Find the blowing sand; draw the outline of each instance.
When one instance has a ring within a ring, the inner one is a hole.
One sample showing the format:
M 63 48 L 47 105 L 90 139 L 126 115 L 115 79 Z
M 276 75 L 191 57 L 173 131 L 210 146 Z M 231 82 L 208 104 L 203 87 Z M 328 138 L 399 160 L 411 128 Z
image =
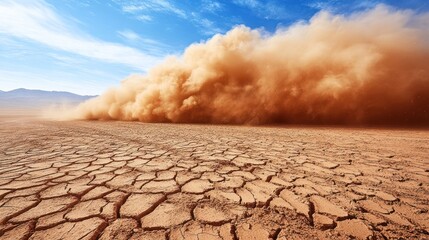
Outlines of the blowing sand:
M 205 42 L 189 46 L 182 56 L 170 58 L 152 69 L 145 76 L 135 75 L 126 79 L 118 86 L 68 112 L 69 117 L 81 119 L 110 119 L 152 122 L 261 124 L 273 123 L 354 124 L 392 124 L 408 126 L 415 125 L 429 125 L 429 14 L 394 9 L 381 5 L 373 9 L 344 16 L 321 12 L 307 22 L 300 22 L 287 28 L 281 28 L 272 34 L 239 26 L 224 35 L 217 35 Z
M 56 122 L 3 118 L 0 123 L 0 239 L 259 239 L 347 239 L 351 236 L 359 239 L 408 238 L 421 239 L 429 237 L 429 203 L 429 132 L 424 130 L 355 129 L 304 127 L 249 127 L 155 124 L 120 122 Z

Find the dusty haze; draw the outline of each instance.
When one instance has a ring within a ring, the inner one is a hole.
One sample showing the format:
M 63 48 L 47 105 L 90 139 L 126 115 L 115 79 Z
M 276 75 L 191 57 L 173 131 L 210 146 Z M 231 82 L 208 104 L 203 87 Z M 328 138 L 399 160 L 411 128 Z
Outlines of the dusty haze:
M 429 125 L 429 13 L 417 14 L 410 11 L 393 10 L 385 6 L 379 6 L 369 11 L 356 13 L 349 16 L 332 15 L 322 11 L 307 22 L 298 23 L 289 28 L 279 29 L 274 35 L 240 25 L 224 35 L 217 35 L 206 42 L 189 46 L 181 57 L 172 57 L 154 68 L 146 76 L 134 75 L 124 80 L 119 87 L 113 88 L 96 98 L 84 103 L 70 113 L 74 119 L 131 120 L 150 122 L 173 122 L 251 124 L 291 123 L 338 124 L 376 124 Z

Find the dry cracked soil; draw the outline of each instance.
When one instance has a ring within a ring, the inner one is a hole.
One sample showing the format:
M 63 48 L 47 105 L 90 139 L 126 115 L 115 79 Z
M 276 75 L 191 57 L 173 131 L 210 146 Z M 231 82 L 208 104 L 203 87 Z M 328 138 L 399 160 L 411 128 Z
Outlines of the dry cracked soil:
M 429 130 L 328 128 L 314 127 L 264 127 L 152 124 L 125 122 L 62 122 L 5 118 L 0 120 L 0 239 L 168 239 L 172 240 L 187 239 L 381 239 L 429 239 Z

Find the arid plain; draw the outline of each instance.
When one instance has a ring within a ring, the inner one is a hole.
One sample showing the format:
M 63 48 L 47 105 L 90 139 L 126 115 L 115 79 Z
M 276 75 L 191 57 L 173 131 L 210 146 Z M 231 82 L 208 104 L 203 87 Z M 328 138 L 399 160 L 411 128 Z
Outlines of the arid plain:
M 72 121 L 61 122 L 7 117 L 2 117 L 0 124 L 0 239 L 246 239 L 425 239 L 429 238 L 429 131 L 422 130 L 304 127 L 267 127 L 155 124 L 128 122 Z

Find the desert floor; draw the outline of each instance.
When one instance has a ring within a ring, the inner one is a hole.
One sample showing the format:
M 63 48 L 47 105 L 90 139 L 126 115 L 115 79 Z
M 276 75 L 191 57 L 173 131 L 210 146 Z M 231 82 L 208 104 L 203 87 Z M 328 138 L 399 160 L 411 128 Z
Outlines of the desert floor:
M 0 120 L 0 239 L 202 239 L 305 239 L 394 238 L 429 239 L 429 130 L 421 130 L 300 127 L 263 127 L 151 124 L 123 122 L 64 122 L 4 118 Z

